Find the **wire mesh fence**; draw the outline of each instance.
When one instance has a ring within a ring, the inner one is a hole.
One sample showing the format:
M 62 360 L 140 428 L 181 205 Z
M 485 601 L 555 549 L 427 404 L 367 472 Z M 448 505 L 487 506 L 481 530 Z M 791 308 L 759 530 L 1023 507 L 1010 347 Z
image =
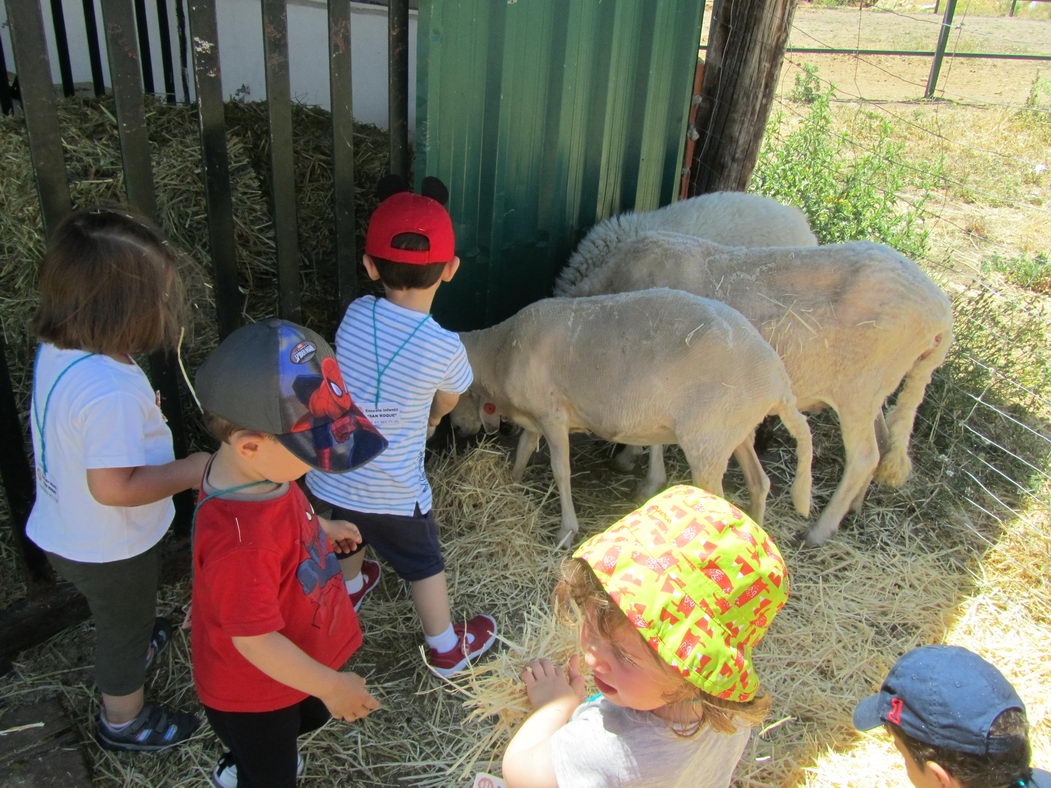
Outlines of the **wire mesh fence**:
M 1051 518 L 1051 264 L 1051 224 L 1047 220 L 1051 183 L 1051 70 L 1046 61 L 956 58 L 953 53 L 980 51 L 1048 56 L 1051 52 L 1051 23 L 1047 6 L 1017 6 L 1016 17 L 980 15 L 971 4 L 959 4 L 933 102 L 923 99 L 931 58 L 858 54 L 863 50 L 932 49 L 941 20 L 932 9 L 797 7 L 789 48 L 856 49 L 852 52 L 787 52 L 752 188 L 803 208 L 822 244 L 863 238 L 885 242 L 917 260 L 953 299 L 955 346 L 928 389 L 913 432 L 914 477 L 898 491 L 871 491 L 864 513 L 843 525 L 883 569 L 889 583 L 920 570 L 921 556 L 953 550 L 929 569 L 930 596 L 906 594 L 892 603 L 879 582 L 868 589 L 875 605 L 892 607 L 893 633 L 863 638 L 861 665 L 885 662 L 915 644 L 943 641 L 972 648 L 994 661 L 1015 681 L 1028 706 L 1035 765 L 1051 756 L 1051 698 L 1048 693 L 1048 544 L 1045 537 Z M 772 770 L 738 768 L 740 785 L 895 785 L 899 759 L 885 740 L 836 735 L 816 725 L 818 745 L 804 760 L 806 773 L 769 780 Z M 892 558 L 874 530 L 885 519 L 897 520 L 892 541 L 914 540 L 906 555 Z M 848 640 L 818 664 L 823 684 L 809 691 L 814 698 L 843 677 L 834 662 Z M 823 416 L 813 418 L 816 446 L 836 439 Z M 956 593 L 932 605 L 934 583 L 945 579 Z M 857 614 L 877 631 L 888 616 L 874 611 Z M 773 759 L 792 757 L 789 732 L 780 746 L 772 745 Z M 815 465 L 815 490 L 830 467 L 828 455 Z M 778 713 L 803 717 L 798 701 L 779 705 Z M 926 605 L 918 626 L 904 623 L 906 616 Z M 829 718 L 850 724 L 844 712 L 828 710 Z M 797 569 L 796 578 L 806 584 L 812 580 Z M 851 663 L 843 672 L 866 669 Z
M 1051 447 L 1051 368 L 1047 361 L 1051 269 L 1047 258 L 1051 232 L 1046 221 L 1051 113 L 1051 70 L 1039 62 L 966 65 L 952 58 L 953 50 L 979 39 L 985 49 L 1050 53 L 1049 21 L 969 15 L 965 6 L 957 16 L 936 102 L 921 102 L 923 83 L 902 73 L 910 61 L 840 53 L 826 55 L 787 53 L 780 88 L 753 185 L 758 190 L 804 208 L 822 244 L 865 237 L 883 241 L 917 258 L 954 298 L 957 343 L 933 388 L 917 425 L 917 436 L 927 435 L 939 471 L 956 477 L 953 488 L 992 517 L 1029 516 L 1034 505 L 1046 513 Z M 872 50 L 903 40 L 902 29 L 934 33 L 934 15 L 875 9 L 814 9 L 804 6 L 797 10 L 790 46 L 801 40 Z

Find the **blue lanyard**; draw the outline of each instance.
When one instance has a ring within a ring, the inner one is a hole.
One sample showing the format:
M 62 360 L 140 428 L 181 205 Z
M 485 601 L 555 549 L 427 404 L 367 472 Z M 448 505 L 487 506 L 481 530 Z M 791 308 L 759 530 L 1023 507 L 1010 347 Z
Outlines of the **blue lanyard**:
M 62 369 L 53 382 L 46 396 L 43 413 L 39 412 L 36 400 L 36 384 L 33 388 L 33 414 L 41 444 L 41 462 L 43 474 L 47 476 L 46 443 L 45 425 L 52 395 L 62 377 L 75 365 L 97 354 L 88 353 L 71 362 Z M 38 345 L 35 356 L 34 365 L 34 376 L 38 370 L 39 361 L 42 345 Z
M 196 516 L 198 511 L 204 503 L 214 498 L 219 497 L 225 494 L 242 490 L 248 488 L 265 484 L 276 484 L 267 480 L 261 480 L 218 490 L 207 495 L 198 502 L 195 507 L 192 516 L 192 523 L 195 523 Z
M 385 365 L 381 369 L 379 358 L 376 310 L 379 299 L 373 300 L 372 309 L 373 348 L 376 372 L 376 383 L 375 406 L 378 407 L 380 402 L 382 377 L 408 343 L 418 331 L 430 318 L 429 314 L 424 316 L 395 351 Z

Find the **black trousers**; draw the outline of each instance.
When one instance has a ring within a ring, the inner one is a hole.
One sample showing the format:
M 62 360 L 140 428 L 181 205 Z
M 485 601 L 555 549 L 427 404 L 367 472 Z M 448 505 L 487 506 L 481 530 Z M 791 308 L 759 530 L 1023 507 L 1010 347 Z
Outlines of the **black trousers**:
M 95 676 L 98 689 L 107 695 L 120 696 L 132 693 L 143 687 L 146 659 L 156 615 L 156 599 L 159 571 L 159 546 L 155 545 L 141 554 L 130 558 L 104 563 L 88 563 L 75 561 L 47 552 L 48 559 L 58 575 L 71 583 L 86 598 L 94 620 L 96 632 L 95 651 Z
M 308 697 L 302 701 L 286 708 L 263 712 L 227 712 L 205 707 L 206 715 L 213 729 L 231 754 L 237 768 L 238 788 L 290 788 L 295 785 L 297 765 L 297 738 L 322 726 L 331 717 L 326 707 L 317 697 Z

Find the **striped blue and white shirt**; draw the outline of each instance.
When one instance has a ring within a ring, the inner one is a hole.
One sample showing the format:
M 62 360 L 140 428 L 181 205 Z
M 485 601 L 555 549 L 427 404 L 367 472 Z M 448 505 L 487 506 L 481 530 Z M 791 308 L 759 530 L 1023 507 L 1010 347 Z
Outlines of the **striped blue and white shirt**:
M 388 440 L 389 447 L 370 463 L 345 474 L 329 474 L 310 470 L 306 478 L 309 489 L 321 499 L 340 507 L 358 511 L 412 516 L 417 505 L 424 514 L 432 508 L 432 492 L 424 471 L 424 450 L 430 409 L 436 391 L 464 393 L 474 378 L 464 348 L 457 334 L 443 329 L 427 315 L 396 305 L 386 299 L 364 296 L 350 304 L 336 334 L 336 353 L 345 383 L 353 399 Z

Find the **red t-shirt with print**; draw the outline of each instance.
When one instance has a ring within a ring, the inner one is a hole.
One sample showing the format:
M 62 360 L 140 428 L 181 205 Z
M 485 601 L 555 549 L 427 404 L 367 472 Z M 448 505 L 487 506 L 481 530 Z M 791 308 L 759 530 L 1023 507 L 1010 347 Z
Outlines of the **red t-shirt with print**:
M 294 483 L 279 497 L 243 500 L 214 497 L 205 502 L 197 512 L 194 537 L 191 646 L 194 680 L 202 704 L 220 711 L 253 712 L 283 709 L 306 698 L 306 694 L 272 679 L 249 662 L 236 649 L 231 638 L 279 632 L 320 663 L 338 670 L 362 643 L 362 633 L 329 540 L 301 489 Z

